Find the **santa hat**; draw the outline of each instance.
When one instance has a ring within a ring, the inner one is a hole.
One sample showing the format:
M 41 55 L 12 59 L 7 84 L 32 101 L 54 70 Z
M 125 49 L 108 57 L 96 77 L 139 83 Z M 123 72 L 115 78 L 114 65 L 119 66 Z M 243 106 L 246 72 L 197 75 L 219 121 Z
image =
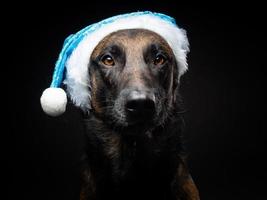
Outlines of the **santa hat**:
M 165 39 L 172 49 L 178 65 L 179 78 L 187 69 L 187 63 L 186 56 L 189 50 L 189 45 L 185 31 L 177 26 L 175 20 L 171 17 L 164 14 L 146 11 L 144 12 L 136 12 L 114 16 L 88 26 L 76 33 L 69 36 L 65 41 L 56 63 L 51 85 L 43 93 L 40 100 L 44 112 L 51 116 L 57 116 L 65 112 L 67 101 L 67 96 L 64 90 L 60 88 L 63 82 L 66 86 L 66 91 L 73 103 L 84 111 L 88 113 L 91 107 L 90 102 L 91 97 L 90 90 L 90 79 L 88 71 L 88 66 L 91 55 L 94 49 L 103 38 L 113 32 L 125 29 L 146 29 L 155 32 Z

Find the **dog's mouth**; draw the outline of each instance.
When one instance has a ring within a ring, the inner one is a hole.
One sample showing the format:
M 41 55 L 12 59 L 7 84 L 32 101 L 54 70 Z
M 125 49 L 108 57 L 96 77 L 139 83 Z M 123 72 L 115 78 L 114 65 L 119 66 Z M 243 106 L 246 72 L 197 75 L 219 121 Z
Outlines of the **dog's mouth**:
M 157 121 L 156 116 L 149 112 L 148 113 L 144 112 L 145 113 L 137 113 L 132 115 L 126 114 L 124 116 L 120 115 L 120 117 L 113 122 L 116 122 L 112 124 L 112 128 L 115 130 L 117 130 L 124 135 L 132 136 L 136 137 L 142 137 L 146 135 L 145 133 L 153 128 L 157 126 Z
M 130 127 L 141 126 L 139 127 L 148 126 L 154 124 L 156 120 L 156 114 L 154 110 L 144 109 L 138 111 L 130 109 L 131 110 L 127 109 L 123 110 L 119 109 L 120 110 L 114 110 L 113 115 L 112 113 L 114 119 L 111 121 L 113 121 L 115 126 L 126 127 Z
M 145 113 L 141 113 L 135 114 L 127 115 L 126 120 L 129 126 L 140 125 L 151 124 L 155 121 L 154 116 L 155 115 L 151 112 L 143 112 Z

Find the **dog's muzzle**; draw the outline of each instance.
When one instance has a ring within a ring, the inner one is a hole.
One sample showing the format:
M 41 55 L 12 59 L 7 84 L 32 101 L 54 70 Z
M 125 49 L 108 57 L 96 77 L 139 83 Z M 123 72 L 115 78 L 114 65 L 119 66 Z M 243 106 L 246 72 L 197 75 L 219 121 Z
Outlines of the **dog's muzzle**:
M 148 91 L 143 91 L 133 90 L 128 93 L 126 97 L 125 107 L 125 111 L 129 120 L 134 121 L 144 121 L 151 120 L 153 117 L 155 113 L 155 95 L 152 93 Z

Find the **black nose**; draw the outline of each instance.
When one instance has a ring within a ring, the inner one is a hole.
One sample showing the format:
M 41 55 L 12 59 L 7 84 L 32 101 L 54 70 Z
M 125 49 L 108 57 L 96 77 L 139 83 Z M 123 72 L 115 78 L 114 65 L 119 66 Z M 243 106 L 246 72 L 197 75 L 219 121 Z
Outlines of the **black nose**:
M 153 114 L 155 111 L 155 97 L 154 95 L 149 93 L 150 92 L 136 91 L 131 91 L 127 98 L 126 105 L 126 110 L 129 115 L 142 118 L 153 115 Z

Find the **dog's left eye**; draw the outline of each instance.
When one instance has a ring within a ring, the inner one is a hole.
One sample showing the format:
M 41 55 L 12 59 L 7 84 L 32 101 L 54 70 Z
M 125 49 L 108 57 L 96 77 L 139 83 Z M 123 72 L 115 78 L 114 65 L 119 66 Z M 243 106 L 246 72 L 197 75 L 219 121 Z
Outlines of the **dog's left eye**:
M 115 62 L 113 58 L 109 55 L 106 55 L 102 57 L 101 61 L 104 65 L 109 66 L 114 66 L 115 64 Z
M 159 56 L 158 54 L 154 60 L 154 65 L 163 65 L 166 61 L 166 57 L 161 54 L 159 54 Z

